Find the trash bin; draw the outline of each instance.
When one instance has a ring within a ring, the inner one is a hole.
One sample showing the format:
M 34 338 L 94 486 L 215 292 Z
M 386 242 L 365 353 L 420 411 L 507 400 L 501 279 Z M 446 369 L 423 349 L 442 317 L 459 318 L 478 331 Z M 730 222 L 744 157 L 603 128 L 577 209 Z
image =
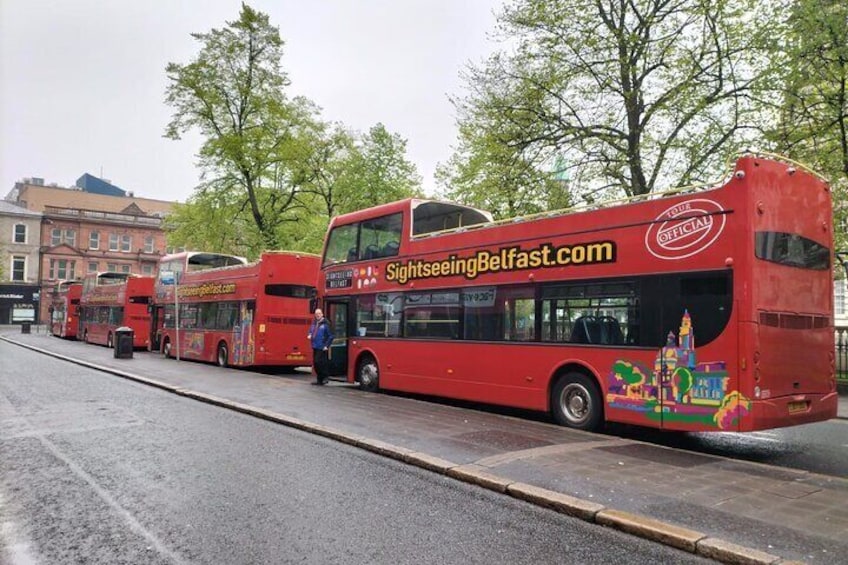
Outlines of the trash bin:
M 21 333 L 24 334 L 30 334 L 31 332 L 31 322 L 26 321 L 21 323 Z
M 125 359 L 131 359 L 133 356 L 133 349 L 134 333 L 132 329 L 128 327 L 120 327 L 115 330 L 114 339 L 114 358 Z

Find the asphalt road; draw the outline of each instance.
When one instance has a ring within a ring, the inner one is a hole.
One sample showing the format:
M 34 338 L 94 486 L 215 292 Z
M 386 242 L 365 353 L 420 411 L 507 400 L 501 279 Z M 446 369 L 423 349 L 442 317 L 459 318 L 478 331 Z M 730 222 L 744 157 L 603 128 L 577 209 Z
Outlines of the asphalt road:
M 82 563 L 488 563 L 704 563 L 700 558 L 565 516 L 315 436 L 133 383 L 0 342 L 0 562 L 16 565 Z

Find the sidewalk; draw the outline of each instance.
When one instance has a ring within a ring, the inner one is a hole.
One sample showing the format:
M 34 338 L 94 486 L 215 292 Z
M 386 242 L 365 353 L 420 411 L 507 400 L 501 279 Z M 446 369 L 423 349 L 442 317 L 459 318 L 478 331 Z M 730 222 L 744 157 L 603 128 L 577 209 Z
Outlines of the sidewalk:
M 816 563 L 848 563 L 848 480 L 667 448 L 609 436 L 590 434 L 543 423 L 384 394 L 363 393 L 354 386 L 335 382 L 323 387 L 311 387 L 305 375 L 271 376 L 189 362 L 178 362 L 140 351 L 130 360 L 113 359 L 112 350 L 40 335 L 22 335 L 5 332 L 4 340 L 39 349 L 196 399 L 217 404 L 325 436 L 563 512 L 731 563 L 779 563 L 786 559 Z M 848 398 L 840 397 L 839 412 L 848 418 Z M 838 425 L 845 425 L 848 438 L 848 422 L 839 419 Z

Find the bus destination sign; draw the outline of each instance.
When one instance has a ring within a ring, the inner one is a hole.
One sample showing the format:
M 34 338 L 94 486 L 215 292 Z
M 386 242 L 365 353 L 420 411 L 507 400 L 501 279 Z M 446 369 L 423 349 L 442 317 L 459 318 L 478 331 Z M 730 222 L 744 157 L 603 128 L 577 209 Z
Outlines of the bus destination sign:
M 353 275 L 354 273 L 352 269 L 339 270 L 341 271 L 328 272 L 326 275 L 326 288 L 331 289 L 351 288 L 353 285 Z

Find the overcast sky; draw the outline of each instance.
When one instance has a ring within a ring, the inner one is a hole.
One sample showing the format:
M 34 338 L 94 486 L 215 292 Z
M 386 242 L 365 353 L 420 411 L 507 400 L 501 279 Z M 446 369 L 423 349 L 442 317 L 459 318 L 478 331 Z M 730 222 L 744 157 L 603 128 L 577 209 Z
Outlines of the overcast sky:
M 161 137 L 172 112 L 163 102 L 166 79 L 164 71 L 167 62 L 186 63 L 199 51 L 191 32 L 204 32 L 238 18 L 239 0 L 0 0 L 0 198 L 5 196 L 17 180 L 34 176 L 69 187 L 85 172 L 104 177 L 141 197 L 185 201 L 199 180 L 195 157 L 201 141 L 196 134 L 175 142 Z M 428 191 L 434 188 L 433 173 L 437 164 L 448 159 L 456 139 L 455 114 L 447 96 L 463 93 L 459 73 L 468 61 L 479 62 L 497 47 L 490 39 L 501 0 L 253 0 L 249 5 L 270 15 L 285 42 L 282 66 L 291 79 L 290 95 L 305 95 L 323 108 L 323 118 L 363 132 L 379 121 L 408 140 L 408 158 L 415 163 Z

